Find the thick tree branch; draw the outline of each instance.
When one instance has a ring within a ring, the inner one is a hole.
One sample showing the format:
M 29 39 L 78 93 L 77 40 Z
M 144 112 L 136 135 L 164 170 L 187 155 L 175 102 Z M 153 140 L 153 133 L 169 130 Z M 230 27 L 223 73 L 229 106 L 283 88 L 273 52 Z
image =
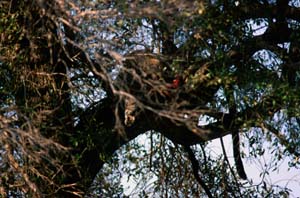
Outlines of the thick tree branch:
M 125 127 L 126 134 L 126 138 L 125 140 L 115 128 L 115 114 L 113 105 L 113 101 L 109 98 L 104 99 L 96 105 L 87 110 L 80 115 L 80 120 L 75 129 L 76 133 L 73 135 L 78 137 L 74 137 L 82 141 L 72 152 L 82 155 L 81 156 L 78 162 L 79 170 L 85 179 L 82 180 L 75 175 L 75 178 L 69 179 L 72 181 L 80 181 L 79 186 L 81 186 L 83 191 L 87 191 L 87 189 L 102 166 L 113 154 L 115 151 L 125 144 L 139 135 L 145 132 L 149 129 L 145 123 L 145 117 L 138 117 L 136 121 L 133 125 L 129 127 Z M 89 137 L 93 138 L 92 139 L 92 145 L 89 146 Z
M 276 18 L 281 15 L 285 15 L 288 18 L 299 21 L 300 19 L 300 9 L 295 7 L 289 6 L 284 6 L 284 8 L 285 12 L 282 12 L 281 5 L 277 4 L 273 5 L 269 4 L 263 4 L 255 2 L 249 2 L 249 4 L 242 4 L 238 6 L 237 6 L 232 10 L 237 18 L 247 20 L 245 19 L 265 18 L 269 18 L 271 17 Z
M 81 154 L 78 164 L 81 175 L 84 175 L 85 179 L 81 180 L 79 174 L 71 174 L 69 178 L 65 180 L 69 183 L 79 181 L 78 185 L 81 186 L 83 191 L 89 186 L 100 169 L 106 160 L 108 160 L 113 153 L 122 146 L 139 135 L 150 130 L 154 130 L 164 135 L 168 138 L 177 143 L 184 145 L 192 145 L 214 139 L 228 134 L 229 132 L 223 129 L 219 126 L 209 125 L 204 127 L 200 127 L 196 130 L 191 130 L 187 125 L 179 125 L 168 118 L 162 117 L 158 119 L 156 114 L 149 111 L 145 112 L 138 116 L 133 124 L 129 127 L 124 126 L 124 130 L 126 134 L 126 140 L 115 130 L 115 122 L 111 119 L 115 116 L 113 107 L 112 109 L 112 101 L 107 98 L 94 107 L 82 113 L 80 117 L 80 120 L 75 129 L 76 133 L 74 136 L 83 141 L 72 152 Z M 94 142 L 92 147 L 89 148 L 87 141 L 87 137 L 92 137 Z M 103 156 L 106 158 L 102 159 L 98 156 Z

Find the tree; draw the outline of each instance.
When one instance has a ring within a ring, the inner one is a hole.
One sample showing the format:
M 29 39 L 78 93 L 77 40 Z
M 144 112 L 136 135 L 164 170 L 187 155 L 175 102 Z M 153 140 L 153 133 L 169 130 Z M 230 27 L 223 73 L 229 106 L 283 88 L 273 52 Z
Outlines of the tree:
M 241 158 L 239 136 L 243 136 L 243 145 L 249 146 L 251 156 L 263 155 L 262 145 L 268 140 L 276 157 L 274 164 L 287 157 L 291 160 L 290 166 L 299 167 L 299 113 L 299 86 L 300 80 L 299 31 L 300 11 L 298 1 L 279 0 L 275 1 L 218 1 L 107 1 L 83 1 L 3 0 L 0 4 L 0 66 L 0 98 L 1 102 L 0 137 L 1 196 L 8 197 L 78 197 L 87 196 L 94 179 L 103 166 L 121 146 L 128 146 L 128 159 L 134 159 L 132 153 L 139 152 L 151 158 L 141 166 L 165 173 L 156 176 L 163 181 L 154 185 L 167 198 L 168 194 L 176 196 L 206 195 L 210 197 L 218 196 L 265 195 L 269 193 L 288 194 L 288 190 L 267 186 L 264 181 L 258 188 L 246 188 L 240 178 L 246 179 Z M 216 159 L 211 158 L 205 143 L 232 133 L 236 172 L 230 165 L 225 152 Z M 148 131 L 160 134 L 146 136 L 152 140 L 151 154 L 145 152 L 137 145 L 128 142 Z M 184 171 L 180 171 L 178 164 L 182 164 Z M 193 173 L 195 180 L 189 177 Z M 125 156 L 118 156 L 120 161 Z M 158 146 L 152 142 L 160 142 Z M 175 186 L 172 181 L 180 184 Z

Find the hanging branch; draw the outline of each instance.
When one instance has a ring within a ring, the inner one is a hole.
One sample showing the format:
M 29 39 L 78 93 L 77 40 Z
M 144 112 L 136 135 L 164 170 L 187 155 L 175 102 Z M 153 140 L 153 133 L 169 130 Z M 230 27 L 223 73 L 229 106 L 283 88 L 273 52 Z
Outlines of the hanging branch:
M 202 187 L 209 198 L 213 198 L 213 197 L 208 187 L 205 183 L 201 178 L 198 171 L 199 171 L 200 167 L 198 162 L 191 148 L 187 146 L 184 146 L 185 151 L 187 152 L 190 160 L 192 164 L 193 173 L 197 181 L 201 186 Z

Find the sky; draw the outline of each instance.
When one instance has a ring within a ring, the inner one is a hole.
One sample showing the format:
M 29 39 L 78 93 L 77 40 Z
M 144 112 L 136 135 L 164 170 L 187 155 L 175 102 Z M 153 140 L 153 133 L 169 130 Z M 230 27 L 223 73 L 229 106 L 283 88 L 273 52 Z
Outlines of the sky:
M 285 159 L 279 166 L 277 170 L 268 174 L 270 175 L 266 177 L 269 184 L 275 184 L 281 186 L 286 186 L 292 190 L 290 197 L 300 197 L 300 170 L 295 168 L 289 168 L 288 163 L 288 159 Z M 246 158 L 243 158 L 244 167 L 247 175 L 248 179 L 253 181 L 254 184 L 259 184 L 261 180 L 260 175 L 262 171 L 265 167 L 264 166 L 268 163 L 272 156 L 272 154 L 267 149 L 268 144 L 266 141 L 265 146 L 266 150 L 265 154 L 261 157 L 254 159 L 247 158 L 248 154 L 246 152 Z M 232 147 L 232 141 L 231 135 L 226 135 L 223 139 L 225 146 L 226 152 L 232 167 L 236 167 L 234 165 Z M 214 139 L 209 145 L 217 154 L 222 152 L 220 141 L 219 139 Z
M 300 197 L 300 170 L 295 168 L 289 168 L 288 163 L 288 159 L 284 159 L 278 166 L 279 168 L 275 171 L 269 173 L 269 175 L 265 175 L 265 180 L 269 186 L 271 184 L 289 188 L 293 192 L 290 192 L 290 198 L 295 198 Z M 268 164 L 272 157 L 272 155 L 268 149 L 267 150 L 268 144 L 266 141 L 265 146 L 266 151 L 263 156 L 255 158 L 249 158 L 249 154 L 246 150 L 241 147 L 242 152 L 246 154 L 244 158 L 242 158 L 244 166 L 248 179 L 248 181 L 252 181 L 253 185 L 261 183 L 261 174 Z M 125 191 L 124 192 L 125 195 L 131 195 L 135 193 L 136 183 L 131 177 L 128 181 L 128 174 L 124 173 L 121 180 Z M 226 153 L 228 157 L 230 163 L 233 168 L 235 167 L 233 156 L 232 147 L 232 141 L 231 134 L 223 137 Z M 214 152 L 209 152 L 214 157 L 218 157 L 219 154 L 223 152 L 221 146 L 220 139 L 215 139 L 208 144 L 208 147 Z M 149 143 L 147 138 L 145 134 L 139 136 L 136 140 L 147 148 Z M 149 179 L 148 184 L 150 184 L 157 179 L 153 177 L 152 179 Z

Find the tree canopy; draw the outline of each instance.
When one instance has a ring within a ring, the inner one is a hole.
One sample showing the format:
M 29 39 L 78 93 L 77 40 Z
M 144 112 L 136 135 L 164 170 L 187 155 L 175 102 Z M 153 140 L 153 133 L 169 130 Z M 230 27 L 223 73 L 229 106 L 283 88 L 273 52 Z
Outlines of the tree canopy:
M 247 178 L 241 157 L 255 158 L 264 154 L 266 141 L 270 151 L 274 157 L 271 162 L 273 170 L 277 170 L 281 161 L 287 158 L 291 167 L 299 167 L 300 123 L 300 3 L 296 0 L 209 0 L 190 1 L 176 0 L 132 0 L 128 1 L 92 0 L 88 1 L 70 0 L 1 0 L 0 6 L 0 197 L 120 197 L 124 197 L 121 178 L 123 174 L 134 177 L 139 184 L 134 196 L 183 197 L 217 197 L 268 196 L 289 195 L 290 191 L 284 187 L 267 184 L 263 176 L 261 184 L 255 185 Z M 232 145 L 235 164 L 231 165 L 225 150 L 214 158 L 207 144 L 212 140 L 223 137 L 232 134 Z M 142 143 L 133 140 L 145 133 Z M 271 170 L 266 167 L 264 174 Z

